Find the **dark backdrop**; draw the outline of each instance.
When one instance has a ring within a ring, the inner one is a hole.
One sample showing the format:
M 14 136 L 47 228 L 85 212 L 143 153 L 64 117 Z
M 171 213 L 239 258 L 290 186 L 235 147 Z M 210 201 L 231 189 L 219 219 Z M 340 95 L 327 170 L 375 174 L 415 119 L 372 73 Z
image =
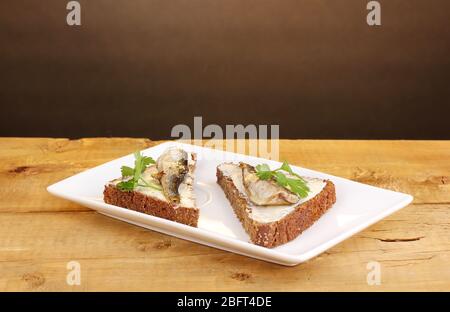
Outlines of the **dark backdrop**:
M 450 0 L 382 0 L 382 27 L 370 27 L 365 23 L 367 0 L 80 0 L 82 7 L 82 27 L 66 26 L 66 0 L 3 0 L 0 4 L 0 136 L 46 136 L 69 137 L 100 136 L 136 136 L 156 139 L 168 137 L 173 125 L 181 123 L 192 124 L 194 116 L 203 116 L 204 124 L 280 124 L 281 137 L 289 138 L 450 138 L 449 116 L 450 94 Z

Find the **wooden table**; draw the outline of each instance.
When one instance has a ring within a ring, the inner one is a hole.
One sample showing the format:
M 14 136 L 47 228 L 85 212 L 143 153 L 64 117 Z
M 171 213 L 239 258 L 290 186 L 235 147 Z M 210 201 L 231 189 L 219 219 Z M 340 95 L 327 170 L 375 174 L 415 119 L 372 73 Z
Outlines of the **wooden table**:
M 335 290 L 450 290 L 450 141 L 373 141 L 283 140 L 280 144 L 281 158 L 295 164 L 370 184 L 413 194 L 415 199 L 412 204 L 306 263 L 293 267 L 286 267 L 249 258 L 182 240 L 108 218 L 82 206 L 51 196 L 46 191 L 47 186 L 63 178 L 131 152 L 160 143 L 144 139 L 112 138 L 79 139 L 1 138 L 0 146 L 0 291 L 48 291 L 123 290 L 204 291 L 227 290 L 241 291 L 260 290 L 270 291 Z M 66 283 L 67 263 L 73 259 L 81 264 L 81 285 L 70 286 Z M 381 286 L 368 286 L 367 281 L 367 264 L 370 260 L 381 263 Z

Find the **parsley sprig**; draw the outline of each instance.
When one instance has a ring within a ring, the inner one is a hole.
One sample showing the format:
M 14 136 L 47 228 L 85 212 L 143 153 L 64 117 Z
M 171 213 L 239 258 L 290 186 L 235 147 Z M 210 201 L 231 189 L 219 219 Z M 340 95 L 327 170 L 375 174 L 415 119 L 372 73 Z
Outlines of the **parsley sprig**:
M 277 183 L 279 185 L 286 188 L 292 192 L 303 198 L 307 196 L 310 190 L 305 181 L 302 177 L 295 173 L 287 162 L 283 162 L 282 166 L 272 171 L 267 164 L 261 164 L 256 166 L 256 173 L 259 179 L 264 180 L 274 179 Z M 281 171 L 289 172 L 289 175 L 294 177 L 289 177 Z
M 134 152 L 135 159 L 134 168 L 126 166 L 121 167 L 122 178 L 127 179 L 118 183 L 117 186 L 120 190 L 125 191 L 133 191 L 136 186 L 149 187 L 157 190 L 161 190 L 161 187 L 157 184 L 145 181 L 142 177 L 142 174 L 145 170 L 150 164 L 156 164 L 153 158 L 147 156 L 143 156 L 140 152 Z

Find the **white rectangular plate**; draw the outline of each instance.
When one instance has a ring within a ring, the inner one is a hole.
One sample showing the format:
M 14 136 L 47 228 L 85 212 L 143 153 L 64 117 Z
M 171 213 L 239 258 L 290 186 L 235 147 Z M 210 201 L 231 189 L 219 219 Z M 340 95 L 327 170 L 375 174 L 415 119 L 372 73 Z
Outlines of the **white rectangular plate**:
M 120 176 L 120 167 L 124 165 L 132 166 L 134 161 L 132 154 L 106 163 L 68 178 L 48 187 L 48 191 L 53 195 L 67 199 L 96 210 L 101 213 L 120 220 L 180 238 L 251 257 L 284 265 L 296 265 L 314 257 L 365 228 L 409 204 L 413 200 L 412 196 L 363 184 L 315 171 L 293 166 L 294 171 L 305 176 L 316 177 L 330 180 L 335 184 L 337 200 L 334 206 L 327 212 L 312 226 L 291 242 L 272 249 L 257 246 L 249 242 L 249 238 L 234 213 L 222 190 L 216 182 L 216 166 L 225 161 L 237 162 L 242 161 L 251 164 L 268 163 L 273 169 L 281 164 L 274 161 L 174 142 L 167 142 L 142 151 L 144 155 L 156 158 L 168 147 L 176 145 L 188 151 L 198 153 L 198 159 L 196 171 L 195 191 L 197 198 L 197 205 L 200 209 L 200 220 L 196 228 L 104 203 L 103 198 L 104 185 L 109 181 Z

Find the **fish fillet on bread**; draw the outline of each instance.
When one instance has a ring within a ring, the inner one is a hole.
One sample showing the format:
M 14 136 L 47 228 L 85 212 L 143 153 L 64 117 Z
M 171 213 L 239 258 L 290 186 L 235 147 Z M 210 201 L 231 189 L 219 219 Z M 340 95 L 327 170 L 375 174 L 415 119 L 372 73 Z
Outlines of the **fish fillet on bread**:
M 270 180 L 259 180 L 255 173 L 255 168 L 249 164 L 222 163 L 217 168 L 216 174 L 218 183 L 222 188 L 234 211 L 253 243 L 265 247 L 272 248 L 286 243 L 296 238 L 322 216 L 336 201 L 335 187 L 332 181 L 314 178 L 302 177 L 309 189 L 308 196 L 301 198 Z
M 149 165 L 141 175 L 144 185 L 139 185 L 130 190 L 124 190 L 117 186 L 125 179 L 123 177 L 111 181 L 105 185 L 104 193 L 104 202 L 110 204 L 177 222 L 195 227 L 197 227 L 199 215 L 199 210 L 196 206 L 195 197 L 193 187 L 195 177 L 194 172 L 196 164 L 196 154 L 187 152 L 179 148 L 174 147 L 166 150 L 156 161 L 156 163 Z M 148 187 L 144 184 L 154 185 L 158 187 Z

